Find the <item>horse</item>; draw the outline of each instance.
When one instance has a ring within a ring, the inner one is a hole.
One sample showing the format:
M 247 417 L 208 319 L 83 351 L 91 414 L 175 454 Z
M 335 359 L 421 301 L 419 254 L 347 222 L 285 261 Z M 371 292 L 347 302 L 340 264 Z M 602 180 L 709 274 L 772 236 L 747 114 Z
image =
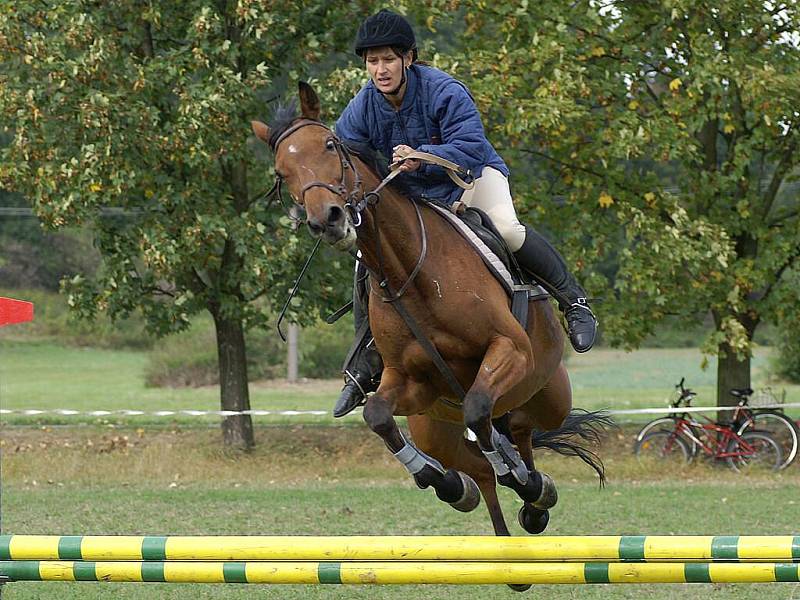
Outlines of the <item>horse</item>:
M 549 301 L 531 301 L 528 306 L 527 330 L 513 317 L 507 293 L 466 241 L 424 202 L 412 201 L 384 182 L 320 120 L 320 100 L 311 85 L 299 83 L 300 116 L 293 114 L 272 127 L 258 120 L 251 123 L 254 134 L 274 150 L 276 186 L 285 185 L 295 203 L 304 209 L 309 233 L 343 251 L 358 249 L 370 275 L 369 322 L 385 367 L 377 391 L 367 398 L 362 415 L 368 426 L 406 468 L 420 488 L 432 487 L 439 498 L 464 513 L 475 509 L 483 496 L 496 535 L 510 536 L 497 495 L 496 483 L 512 488 L 524 502 L 517 519 L 527 533 L 543 532 L 558 496 L 554 480 L 534 467 L 533 444 L 581 457 L 603 475 L 598 457 L 566 439 L 576 433 L 585 439 L 596 436 L 603 417 L 595 413 L 574 414 L 569 377 L 563 361 L 564 332 Z M 401 313 L 400 303 L 439 354 L 466 393 L 460 399 L 420 339 L 412 333 Z M 411 440 L 399 429 L 395 416 L 406 416 Z

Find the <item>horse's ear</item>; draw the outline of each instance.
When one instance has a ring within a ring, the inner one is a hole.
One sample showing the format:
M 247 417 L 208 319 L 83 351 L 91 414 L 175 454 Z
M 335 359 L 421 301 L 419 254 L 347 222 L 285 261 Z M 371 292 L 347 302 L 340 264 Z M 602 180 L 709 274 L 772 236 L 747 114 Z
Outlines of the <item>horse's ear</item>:
M 255 120 L 251 122 L 251 126 L 254 133 L 257 137 L 266 143 L 269 143 L 269 139 L 270 131 L 268 125 L 260 121 Z
M 301 105 L 301 110 L 302 116 L 309 119 L 318 120 L 320 113 L 320 103 L 319 98 L 313 88 L 307 82 L 299 81 L 299 94 Z

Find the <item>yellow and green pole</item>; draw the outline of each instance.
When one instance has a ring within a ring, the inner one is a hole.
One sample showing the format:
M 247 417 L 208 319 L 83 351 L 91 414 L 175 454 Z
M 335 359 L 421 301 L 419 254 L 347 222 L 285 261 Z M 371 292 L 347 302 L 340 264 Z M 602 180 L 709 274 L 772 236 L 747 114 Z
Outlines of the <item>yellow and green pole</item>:
M 202 561 L 1 561 L 0 574 L 14 581 L 76 581 L 279 584 L 494 584 L 513 583 L 526 584 L 657 583 L 726 583 L 799 582 L 798 563 L 690 563 L 524 562 L 374 561 L 317 562 L 278 561 L 274 562 Z
M 510 562 L 514 561 L 583 562 L 665 562 L 720 561 L 787 562 L 800 561 L 800 536 L 577 536 L 513 537 L 477 536 L 338 536 L 334 537 L 300 536 L 52 536 L 0 535 L 0 560 L 179 561 L 259 561 L 369 561 L 479 561 Z

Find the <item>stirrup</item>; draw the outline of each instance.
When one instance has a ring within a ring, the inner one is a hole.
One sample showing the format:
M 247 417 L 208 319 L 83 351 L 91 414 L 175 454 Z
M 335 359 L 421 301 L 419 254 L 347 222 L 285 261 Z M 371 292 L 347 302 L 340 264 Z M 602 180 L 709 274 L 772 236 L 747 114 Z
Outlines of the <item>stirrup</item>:
M 350 383 L 354 383 L 360 392 L 363 398 L 362 403 L 366 400 L 367 393 L 359 382 L 357 377 L 350 372 L 350 371 L 346 369 L 344 370 L 345 380 L 345 386 Z
M 364 385 L 370 388 L 371 381 L 362 385 L 357 376 L 345 369 L 345 383 L 343 388 L 333 410 L 333 417 L 338 418 L 350 413 L 356 408 L 365 404 L 369 392 L 365 389 Z

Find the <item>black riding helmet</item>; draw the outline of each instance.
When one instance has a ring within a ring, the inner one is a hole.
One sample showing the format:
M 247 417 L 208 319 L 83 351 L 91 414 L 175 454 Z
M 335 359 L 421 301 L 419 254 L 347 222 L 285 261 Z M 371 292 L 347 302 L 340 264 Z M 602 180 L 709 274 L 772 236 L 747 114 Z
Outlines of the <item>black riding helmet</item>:
M 357 33 L 355 43 L 355 53 L 363 59 L 366 49 L 388 46 L 399 50 L 403 53 L 413 50 L 413 60 L 417 60 L 417 52 L 415 36 L 412 27 L 404 17 L 386 9 L 382 10 L 364 20 Z

